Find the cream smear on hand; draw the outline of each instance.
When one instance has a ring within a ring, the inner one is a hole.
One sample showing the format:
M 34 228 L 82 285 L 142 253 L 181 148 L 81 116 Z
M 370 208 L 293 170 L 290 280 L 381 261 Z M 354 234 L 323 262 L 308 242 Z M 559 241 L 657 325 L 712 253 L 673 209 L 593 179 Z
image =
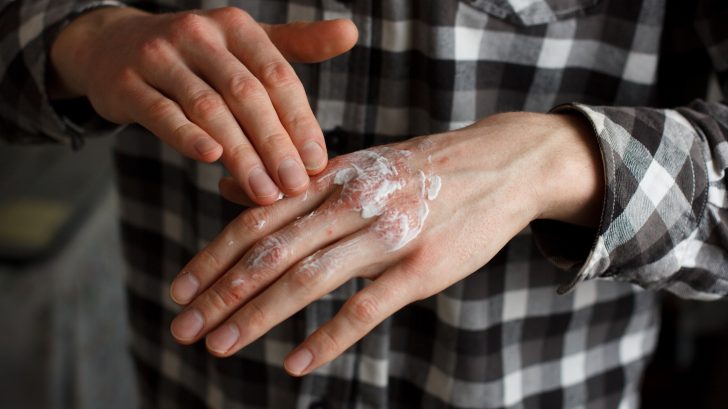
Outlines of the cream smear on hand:
M 412 152 L 385 147 L 380 147 L 353 153 L 344 157 L 336 170 L 322 177 L 321 181 L 333 176 L 334 184 L 342 186 L 339 199 L 334 207 L 347 207 L 360 213 L 361 217 L 366 219 L 379 216 L 370 228 L 388 245 L 388 251 L 395 251 L 403 247 L 419 235 L 429 212 L 427 201 L 435 200 L 441 187 L 441 178 L 436 175 L 427 175 L 423 170 L 415 170 L 410 167 L 408 159 Z

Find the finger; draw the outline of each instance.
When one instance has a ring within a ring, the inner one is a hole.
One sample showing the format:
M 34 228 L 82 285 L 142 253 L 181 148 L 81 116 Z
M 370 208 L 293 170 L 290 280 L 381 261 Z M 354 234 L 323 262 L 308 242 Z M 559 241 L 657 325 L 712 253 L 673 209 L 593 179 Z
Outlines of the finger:
M 217 50 L 213 48 L 197 47 L 188 51 L 194 69 L 198 72 L 222 94 L 228 106 L 241 126 L 268 170 L 268 173 L 286 195 L 293 196 L 304 192 L 309 182 L 309 178 L 288 132 L 282 124 L 266 89 L 258 78 L 232 54 L 225 50 Z M 236 159 L 223 153 L 223 163 Z M 262 46 L 258 53 L 264 55 L 266 46 Z M 217 64 L 209 64 L 211 57 Z M 245 41 L 255 41 L 247 37 Z M 260 34 L 267 40 L 265 34 Z M 285 79 L 286 82 L 294 79 Z
M 324 61 L 349 51 L 356 44 L 358 37 L 358 30 L 352 21 L 348 19 L 331 20 L 311 22 L 294 22 L 286 24 L 274 25 L 260 24 L 266 32 L 273 43 L 281 52 L 287 60 L 292 62 L 315 63 Z
M 314 332 L 284 360 L 284 366 L 291 375 L 298 376 L 307 374 L 338 357 L 383 321 L 411 302 L 417 299 L 416 286 L 412 279 L 413 275 L 407 273 L 404 269 L 403 264 L 399 264 L 383 272 L 381 276 L 349 299 L 342 307 L 335 317 Z
M 241 188 L 239 184 L 231 177 L 222 177 L 218 183 L 218 189 L 222 197 L 231 202 L 248 207 L 256 207 L 256 205 Z
M 309 193 L 297 198 L 287 198 L 272 205 L 252 208 L 243 212 L 225 227 L 221 233 L 186 264 L 170 286 L 170 296 L 176 303 L 184 305 L 188 303 L 237 262 L 254 243 L 269 234 L 292 222 L 299 215 L 307 213 L 319 206 L 329 192 L 325 186 L 322 190 L 313 190 Z
M 360 231 L 304 259 L 268 288 L 247 303 L 207 337 L 206 344 L 211 353 L 220 356 L 228 356 L 263 335 L 276 325 L 341 285 L 362 270 L 375 268 L 371 261 L 375 260 L 378 267 L 383 261 L 381 254 L 383 249 L 373 232 Z
M 281 123 L 286 130 L 297 150 L 308 172 L 315 174 L 326 168 L 327 158 L 324 137 L 319 125 L 311 109 L 306 93 L 302 84 L 291 66 L 265 35 L 261 35 L 263 44 L 257 44 L 251 41 L 243 41 L 233 42 L 230 47 L 233 52 L 250 70 L 261 82 L 265 88 Z
M 240 183 L 247 195 L 262 204 L 271 204 L 280 196 L 280 191 L 265 171 L 263 164 L 221 96 L 187 67 L 178 62 L 163 70 L 152 66 L 146 67 L 147 79 L 152 85 L 179 103 L 188 117 L 215 139 L 222 147 L 222 154 L 227 168 Z
M 173 335 L 181 342 L 193 342 L 213 329 L 244 304 L 275 281 L 303 257 L 363 227 L 367 221 L 362 220 L 356 212 L 333 213 L 318 210 L 255 243 L 245 255 L 221 277 L 214 282 L 201 282 L 211 286 L 190 303 L 187 310 L 172 322 Z M 185 315 L 193 315 L 197 318 L 202 318 L 202 327 L 188 325 Z
M 219 158 L 222 152 L 222 147 L 204 130 L 190 121 L 177 103 L 169 99 L 152 87 L 146 84 L 141 79 L 137 82 L 130 82 L 127 87 L 128 93 L 133 100 L 130 104 L 130 115 L 133 120 L 143 126 L 172 148 L 188 157 L 205 162 L 213 162 Z

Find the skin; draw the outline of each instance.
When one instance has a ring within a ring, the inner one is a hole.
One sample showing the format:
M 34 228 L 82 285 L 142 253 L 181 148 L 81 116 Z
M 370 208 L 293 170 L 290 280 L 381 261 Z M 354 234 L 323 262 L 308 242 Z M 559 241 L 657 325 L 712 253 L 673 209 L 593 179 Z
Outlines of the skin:
M 54 99 L 87 96 L 97 113 L 109 121 L 120 124 L 139 123 L 176 150 L 191 158 L 205 162 L 221 159 L 247 197 L 257 204 L 271 204 L 283 193 L 291 197 L 306 191 L 310 175 L 316 174 L 326 167 L 327 156 L 322 132 L 309 105 L 303 86 L 289 62 L 321 62 L 348 51 L 357 41 L 358 32 L 350 20 L 339 20 L 279 25 L 259 24 L 239 8 L 229 7 L 206 11 L 194 11 L 171 14 L 151 14 L 132 8 L 109 8 L 92 11 L 75 20 L 59 34 L 50 51 L 51 68 L 49 92 Z
M 399 159 L 397 175 L 409 187 L 387 197 L 382 216 L 361 218 L 361 207 L 344 195 L 353 190 L 334 184 L 327 173 L 358 163 L 355 154 L 334 158 L 325 172 L 315 178 L 307 194 L 243 212 L 183 268 L 171 287 L 172 298 L 186 308 L 171 323 L 171 332 L 179 343 L 190 344 L 205 338 L 206 346 L 213 355 L 224 357 L 234 354 L 301 309 L 355 277 L 370 279 L 371 283 L 348 300 L 334 318 L 316 330 L 285 359 L 284 366 L 292 376 L 305 375 L 336 358 L 385 319 L 408 304 L 436 294 L 485 265 L 507 243 L 534 219 L 551 219 L 592 227 L 597 226 L 605 187 L 600 152 L 591 126 L 579 115 L 512 113 L 493 115 L 464 129 L 422 137 L 386 147 L 392 152 L 409 152 L 404 160 L 390 155 L 393 163 Z M 419 170 L 440 177 L 443 185 L 436 199 L 427 201 L 429 212 L 418 236 L 394 252 L 377 227 L 390 211 L 411 211 L 421 197 Z M 221 193 L 229 199 L 240 202 L 244 194 L 229 180 L 222 180 Z

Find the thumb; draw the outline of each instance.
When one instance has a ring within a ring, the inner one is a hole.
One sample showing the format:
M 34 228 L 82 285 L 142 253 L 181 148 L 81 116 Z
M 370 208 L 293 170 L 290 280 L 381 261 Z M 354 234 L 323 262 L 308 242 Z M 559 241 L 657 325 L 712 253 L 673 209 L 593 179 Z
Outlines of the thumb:
M 286 24 L 276 25 L 260 24 L 271 40 L 287 60 L 294 62 L 314 63 L 324 61 L 349 51 L 356 44 L 358 37 L 358 30 L 352 21 L 348 19 L 337 19 L 312 22 L 294 22 Z

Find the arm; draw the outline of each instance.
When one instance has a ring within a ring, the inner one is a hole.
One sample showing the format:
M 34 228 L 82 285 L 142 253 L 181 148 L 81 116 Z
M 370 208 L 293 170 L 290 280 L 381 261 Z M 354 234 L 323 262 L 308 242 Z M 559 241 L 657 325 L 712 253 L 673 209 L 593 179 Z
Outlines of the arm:
M 532 225 L 542 249 L 555 263 L 578 271 L 573 281 L 560 290 L 567 291 L 581 281 L 596 278 L 604 278 L 631 282 L 650 289 L 665 289 L 685 298 L 714 299 L 728 295 L 728 242 L 725 237 L 728 223 L 725 170 L 727 165 L 728 107 L 696 101 L 688 107 L 671 110 L 633 108 L 573 106 L 590 120 L 598 136 L 605 167 L 606 189 L 600 225 L 588 255 L 580 254 L 570 258 L 568 248 L 573 247 L 579 236 L 565 234 L 564 226 L 557 223 L 538 221 Z
M 561 108 L 579 111 L 591 122 L 599 141 L 604 161 L 607 189 L 597 238 L 585 237 L 593 245 L 580 253 L 571 251 L 584 236 L 575 235 L 562 224 L 540 221 L 532 223 L 543 250 L 555 263 L 578 270 L 574 281 L 561 289 L 566 291 L 582 280 L 604 278 L 631 282 L 650 289 L 665 289 L 685 298 L 712 299 L 725 297 L 728 291 L 728 204 L 726 170 L 728 166 L 728 105 L 697 100 L 673 109 L 658 109 L 642 107 L 603 107 L 576 105 Z M 728 7 L 719 2 L 691 2 L 682 4 L 670 25 L 677 34 L 664 36 L 668 42 L 673 36 L 681 42 L 681 54 L 666 63 L 685 60 L 685 55 L 707 54 L 720 83 L 723 95 L 728 95 L 728 33 L 725 29 Z M 669 87 L 690 74 L 680 64 L 663 66 L 663 78 L 672 79 L 663 85 Z M 696 41 L 692 48 L 685 45 L 689 38 Z
M 51 43 L 41 50 L 43 71 L 36 92 L 46 108 L 39 118 L 60 121 L 48 104 L 49 98 L 86 97 L 100 117 L 114 124 L 139 123 L 182 154 L 205 163 L 220 159 L 253 201 L 267 205 L 277 200 L 280 194 L 295 195 L 305 191 L 309 181 L 308 174 L 321 172 L 327 161 L 323 136 L 311 109 L 302 85 L 288 61 L 315 62 L 326 60 L 346 51 L 354 45 L 357 35 L 355 27 L 347 20 L 277 25 L 259 24 L 241 9 L 231 7 L 212 10 L 154 14 L 128 7 L 92 10 L 75 19 L 66 26 L 49 33 Z M 24 99 L 32 93 L 20 89 L 18 102 L 9 97 L 10 105 L 22 110 Z M 40 2 L 16 2 L 18 8 L 39 7 Z M 11 89 L 14 77 L 5 74 L 3 81 Z M 47 129 L 37 129 L 36 134 L 48 134 Z M 22 38 L 26 30 L 22 26 L 19 32 Z M 39 24 L 32 20 L 25 25 Z

